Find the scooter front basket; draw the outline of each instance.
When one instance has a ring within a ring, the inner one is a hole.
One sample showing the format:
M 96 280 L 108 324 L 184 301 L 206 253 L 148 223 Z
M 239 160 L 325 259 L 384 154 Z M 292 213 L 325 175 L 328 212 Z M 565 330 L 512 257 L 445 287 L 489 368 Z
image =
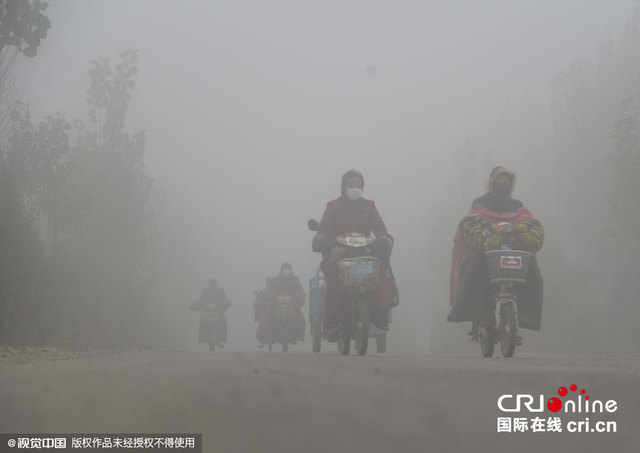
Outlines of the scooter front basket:
M 275 302 L 273 307 L 275 319 L 281 321 L 287 321 L 291 320 L 295 318 L 295 306 L 291 298 L 286 299 L 288 300 L 280 300 Z
M 507 282 L 509 281 L 522 283 L 526 282 L 529 263 L 533 254 L 527 251 L 511 250 L 492 250 L 485 253 L 489 269 L 490 279 L 493 283 Z
M 205 310 L 201 311 L 201 317 L 204 322 L 208 323 L 213 324 L 217 323 L 219 318 L 219 314 L 218 310 Z
M 345 290 L 349 291 L 368 290 L 374 290 L 377 285 L 380 269 L 380 263 L 378 258 L 369 256 L 359 257 L 341 259 L 337 262 L 339 277 Z

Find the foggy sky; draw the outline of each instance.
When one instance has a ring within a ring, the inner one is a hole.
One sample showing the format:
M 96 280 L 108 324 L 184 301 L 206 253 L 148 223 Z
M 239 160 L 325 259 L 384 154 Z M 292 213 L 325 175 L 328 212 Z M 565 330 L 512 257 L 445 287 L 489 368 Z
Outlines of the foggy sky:
M 308 217 L 320 217 L 327 201 L 338 196 L 341 173 L 352 167 L 364 172 L 364 197 L 373 199 L 396 241 L 393 262 L 402 299 L 391 329 L 399 344 L 411 349 L 422 340 L 418 319 L 428 325 L 431 307 L 446 305 L 447 282 L 427 277 L 439 265 L 447 275 L 451 256 L 432 256 L 424 245 L 432 209 L 442 199 L 448 179 L 456 177 L 453 151 L 467 141 L 486 140 L 493 144 L 494 162 L 479 162 L 480 183 L 469 190 L 480 195 L 485 191 L 486 174 L 494 164 L 514 168 L 519 175 L 516 197 L 523 199 L 536 215 L 544 214 L 544 196 L 537 192 L 535 177 L 523 167 L 532 157 L 487 135 L 519 106 L 539 105 L 542 123 L 547 112 L 550 82 L 574 59 L 592 57 L 608 30 L 618 31 L 636 3 L 632 0 L 602 1 L 563 0 L 534 2 L 492 1 L 187 1 L 158 1 L 54 0 L 46 11 L 53 24 L 35 59 L 18 59 L 15 80 L 35 119 L 59 111 L 69 118 L 84 117 L 91 60 L 108 56 L 113 63 L 126 48 L 138 49 L 139 69 L 126 127 L 146 130 L 146 169 L 155 182 L 154 205 L 158 227 L 158 291 L 162 307 L 175 315 L 177 326 L 189 326 L 180 341 L 194 342 L 195 319 L 185 308 L 197 297 L 210 276 L 216 276 L 234 304 L 229 314 L 231 347 L 255 348 L 255 326 L 251 309 L 252 293 L 287 260 L 306 287 L 320 259 L 310 248 L 312 234 L 305 228 Z M 470 199 L 453 209 L 452 220 L 465 215 Z M 452 238 L 456 223 L 448 227 Z M 432 288 L 420 287 L 427 280 Z

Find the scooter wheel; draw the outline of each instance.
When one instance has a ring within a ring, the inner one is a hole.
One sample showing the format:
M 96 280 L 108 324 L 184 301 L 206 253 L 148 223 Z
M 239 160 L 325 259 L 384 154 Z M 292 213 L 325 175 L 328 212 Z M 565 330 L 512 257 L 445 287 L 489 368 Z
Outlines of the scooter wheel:
M 517 318 L 513 304 L 507 303 L 502 308 L 501 318 L 500 337 L 501 348 L 503 356 L 507 358 L 512 357 L 515 351 L 517 340 Z
M 494 352 L 495 345 L 495 341 L 494 330 L 491 326 L 480 326 L 479 329 L 480 344 L 481 350 L 483 357 L 492 357 Z

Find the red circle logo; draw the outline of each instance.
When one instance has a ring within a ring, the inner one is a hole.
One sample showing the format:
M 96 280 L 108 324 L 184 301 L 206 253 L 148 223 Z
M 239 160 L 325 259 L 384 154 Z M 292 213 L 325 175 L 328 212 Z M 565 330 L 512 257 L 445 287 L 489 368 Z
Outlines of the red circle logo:
M 548 409 L 552 412 L 557 412 L 561 410 L 562 406 L 562 402 L 559 398 L 553 397 L 554 398 L 550 398 L 547 402 L 547 405 Z

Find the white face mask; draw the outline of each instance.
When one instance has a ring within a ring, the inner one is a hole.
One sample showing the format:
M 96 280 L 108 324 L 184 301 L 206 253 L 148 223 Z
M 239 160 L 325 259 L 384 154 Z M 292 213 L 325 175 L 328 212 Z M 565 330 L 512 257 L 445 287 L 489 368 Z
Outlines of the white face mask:
M 281 274 L 282 272 L 282 275 L 286 276 L 290 275 L 292 271 L 290 269 L 284 268 L 286 269 L 282 269 Z
M 350 200 L 355 201 L 361 198 L 362 196 L 363 190 L 359 188 L 346 188 L 345 191 L 347 196 Z

